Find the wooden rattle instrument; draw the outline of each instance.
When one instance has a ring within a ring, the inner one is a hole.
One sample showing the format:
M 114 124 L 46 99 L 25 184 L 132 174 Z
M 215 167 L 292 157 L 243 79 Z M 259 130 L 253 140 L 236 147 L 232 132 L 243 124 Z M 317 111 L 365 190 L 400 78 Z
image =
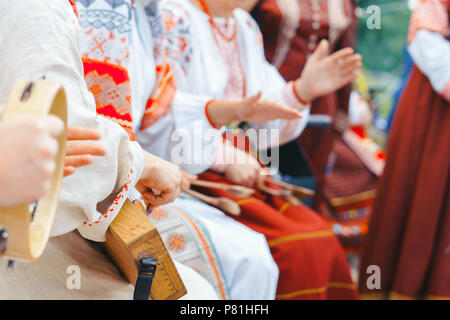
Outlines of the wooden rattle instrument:
M 120 212 L 110 225 L 106 235 L 106 241 L 104 245 L 105 250 L 116 266 L 121 271 L 131 284 L 135 286 L 135 300 L 147 299 L 152 300 L 176 300 L 188 293 L 174 264 L 156 228 L 148 219 L 144 207 L 127 199 Z

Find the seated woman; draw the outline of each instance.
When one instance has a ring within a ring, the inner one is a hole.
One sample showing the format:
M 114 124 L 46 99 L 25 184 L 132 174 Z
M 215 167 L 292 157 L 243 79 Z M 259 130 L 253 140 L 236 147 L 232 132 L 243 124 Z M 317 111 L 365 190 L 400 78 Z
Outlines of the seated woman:
M 170 61 L 179 91 L 184 94 L 174 99 L 171 109 L 155 125 L 144 131 L 138 133 L 137 138 L 145 148 L 179 164 L 190 173 L 197 174 L 213 168 L 223 174 L 208 172 L 201 176 L 206 179 L 254 186 L 261 168 L 255 159 L 231 146 L 224 147 L 221 137 L 223 126 L 231 120 L 247 120 L 255 130 L 269 129 L 268 137 L 259 142 L 259 147 L 265 148 L 287 142 L 297 137 L 304 128 L 309 111 L 308 102 L 318 96 L 335 90 L 353 80 L 357 75 L 355 69 L 360 66 L 360 57 L 353 55 L 352 49 L 345 49 L 328 57 L 328 44 L 324 41 L 312 56 L 301 78 L 296 81 L 287 84 L 273 67 L 264 58 L 262 39 L 256 24 L 246 12 L 238 8 L 242 1 L 182 1 L 175 0 L 162 2 L 159 16 L 164 27 L 153 31 L 157 58 Z M 357 294 L 350 276 L 349 267 L 342 249 L 326 223 L 316 214 L 304 206 L 290 205 L 278 197 L 271 197 L 260 194 L 244 199 L 220 192 L 209 190 L 211 194 L 226 196 L 240 203 L 242 214 L 236 220 L 265 235 L 280 270 L 280 277 L 277 290 L 277 299 L 334 299 L 356 298 Z M 242 105 L 253 104 L 264 109 L 268 104 L 277 102 L 303 114 L 301 119 L 280 120 L 258 123 L 258 113 L 248 119 L 240 119 Z M 240 158 L 244 164 L 226 162 L 236 156 Z M 279 135 L 270 134 L 279 131 Z
M 166 113 L 171 113 L 171 101 L 185 101 L 187 95 L 177 91 L 170 67 L 163 61 L 156 67 L 153 55 L 152 31 L 161 29 L 160 20 L 156 19 L 157 7 L 156 1 L 143 1 L 139 0 L 134 2 L 134 9 L 130 10 L 132 2 L 127 0 L 120 6 L 113 7 L 103 1 L 77 2 L 80 24 L 82 28 L 81 45 L 86 83 L 93 93 L 97 103 L 97 112 L 114 120 L 128 130 L 131 138 L 135 135 L 151 134 L 154 127 L 162 128 L 161 136 L 151 137 L 159 141 L 146 151 L 154 152 L 163 149 L 165 142 L 160 137 L 170 135 L 172 131 L 171 127 L 165 127 L 160 121 Z M 270 253 L 267 242 L 262 234 L 257 233 L 228 217 L 218 210 L 194 199 L 183 197 L 172 204 L 161 208 L 150 215 L 175 259 L 195 269 L 213 284 L 219 297 L 223 299 L 274 299 L 278 277 L 278 269 Z M 278 117 L 298 117 L 297 111 L 273 104 L 260 118 L 267 120 L 273 119 L 272 113 L 276 113 Z M 97 50 L 91 45 L 104 34 L 109 35 L 102 50 Z M 113 28 L 107 28 L 119 17 L 126 17 L 122 23 Z M 148 22 L 146 14 L 153 18 L 151 27 Z M 249 113 L 251 107 L 241 109 Z M 119 37 L 121 30 L 128 30 Z M 99 21 L 99 12 L 104 13 Z
M 308 126 L 299 138 L 286 148 L 300 148 L 305 156 L 317 181 L 312 208 L 325 217 L 345 247 L 352 247 L 353 252 L 360 247 L 367 229 L 367 222 L 370 214 L 376 187 L 377 178 L 383 166 L 383 154 L 368 137 L 365 127 L 360 119 L 367 118 L 371 122 L 371 111 L 367 108 L 367 103 L 353 91 L 351 83 L 342 88 L 311 102 L 311 114 L 328 115 L 333 120 L 329 126 Z M 358 21 L 355 12 L 357 1 L 351 0 L 249 0 L 246 7 L 259 25 L 263 35 L 266 58 L 275 66 L 286 81 L 295 80 L 301 75 L 309 55 L 313 53 L 322 39 L 327 39 L 330 43 L 330 51 L 335 52 L 346 47 L 355 47 Z M 346 125 L 350 121 L 350 128 L 346 129 Z
M 310 0 L 306 1 L 294 0 L 250 0 L 247 8 L 261 28 L 264 41 L 266 58 L 275 66 L 286 81 L 291 81 L 296 79 L 300 76 L 309 56 L 314 52 L 321 40 L 326 39 L 330 42 L 330 51 L 334 52 L 347 47 L 355 47 L 357 19 L 354 13 L 357 1 L 349 0 Z M 317 180 L 317 185 L 313 208 L 323 214 L 320 205 L 324 199 L 325 175 L 333 147 L 337 113 L 347 113 L 352 86 L 349 84 L 336 91 L 320 97 L 311 102 L 311 114 L 329 115 L 333 120 L 333 124 L 328 127 L 308 127 L 297 140 L 297 142 L 305 154 Z
M 95 103 L 84 82 L 81 58 L 78 46 L 79 28 L 73 9 L 69 2 L 44 0 L 40 1 L 24 0 L 16 3 L 0 2 L 0 54 L 2 58 L 0 62 L 0 103 L 3 103 L 12 85 L 11 80 L 22 77 L 41 78 L 43 74 L 48 79 L 62 84 L 66 91 L 70 124 L 98 130 L 101 135 L 101 142 L 106 150 L 106 156 L 97 159 L 89 166 L 81 168 L 64 180 L 53 235 L 44 254 L 39 261 L 33 264 L 18 263 L 12 271 L 0 267 L 0 299 L 129 299 L 133 298 L 133 288 L 103 254 L 92 243 L 84 240 L 103 241 L 108 227 L 121 208 L 123 198 L 127 198 L 132 187 L 139 183 L 148 201 L 156 206 L 172 201 L 179 193 L 183 175 L 178 167 L 143 151 L 137 143 L 129 141 L 128 136 L 122 128 L 110 120 L 95 115 Z M 190 268 L 177 264 L 182 278 L 189 292 L 187 298 L 213 299 L 217 297 L 209 283 Z M 81 285 L 80 290 L 71 290 L 67 285 L 71 265 L 79 268 Z

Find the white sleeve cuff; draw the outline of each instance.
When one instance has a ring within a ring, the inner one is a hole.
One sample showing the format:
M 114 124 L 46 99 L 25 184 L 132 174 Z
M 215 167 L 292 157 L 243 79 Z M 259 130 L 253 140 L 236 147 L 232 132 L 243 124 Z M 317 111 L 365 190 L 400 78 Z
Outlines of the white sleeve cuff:
M 441 34 L 424 30 L 419 30 L 414 39 L 409 46 L 408 49 L 415 63 L 418 67 L 429 79 L 434 89 L 438 92 L 442 92 L 450 79 L 450 42 L 441 35 Z

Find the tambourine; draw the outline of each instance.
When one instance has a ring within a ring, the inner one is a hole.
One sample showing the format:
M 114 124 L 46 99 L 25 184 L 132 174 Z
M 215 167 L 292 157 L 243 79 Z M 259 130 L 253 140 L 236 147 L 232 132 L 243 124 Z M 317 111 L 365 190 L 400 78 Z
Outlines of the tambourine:
M 42 254 L 48 241 L 55 218 L 60 192 L 63 175 L 67 136 L 67 110 L 65 90 L 58 84 L 44 80 L 31 81 L 26 79 L 21 79 L 16 83 L 9 96 L 1 119 L 1 123 L 10 123 L 18 120 L 25 115 L 44 115 L 51 114 L 56 116 L 64 122 L 65 126 L 64 132 L 58 138 L 59 147 L 56 162 L 56 169 L 52 177 L 50 189 L 46 195 L 32 203 L 28 203 L 0 209 L 0 246 L 3 250 L 0 256 L 13 260 L 22 260 L 31 262 L 37 260 Z

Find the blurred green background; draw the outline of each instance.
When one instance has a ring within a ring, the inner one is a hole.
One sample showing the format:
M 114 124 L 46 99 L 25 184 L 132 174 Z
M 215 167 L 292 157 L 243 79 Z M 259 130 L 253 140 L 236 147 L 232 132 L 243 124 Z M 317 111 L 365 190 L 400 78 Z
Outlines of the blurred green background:
M 410 16 L 411 12 L 408 6 L 408 0 L 359 0 L 358 4 L 360 8 L 357 12 L 359 17 L 359 23 L 357 45 L 357 50 L 363 57 L 364 68 L 363 70 L 364 80 L 373 94 L 374 102 L 377 108 L 377 115 L 374 122 L 374 126 L 381 131 L 385 131 L 387 124 L 394 102 L 394 95 L 401 84 L 401 77 L 405 71 L 404 55 Z M 370 29 L 367 24 L 371 14 L 367 12 L 367 8 L 372 5 L 377 5 L 381 10 L 381 29 Z

